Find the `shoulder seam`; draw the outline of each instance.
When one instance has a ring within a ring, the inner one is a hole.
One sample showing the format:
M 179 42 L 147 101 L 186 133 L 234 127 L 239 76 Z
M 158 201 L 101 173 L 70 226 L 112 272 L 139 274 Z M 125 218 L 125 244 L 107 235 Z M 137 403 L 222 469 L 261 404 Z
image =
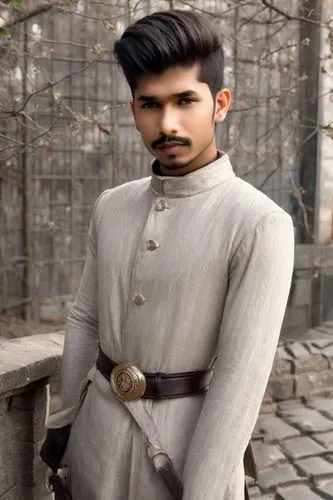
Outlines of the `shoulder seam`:
M 289 217 L 291 216 L 281 208 L 279 207 L 278 207 L 263 216 L 258 222 L 253 229 L 246 234 L 241 241 L 237 247 L 233 255 L 232 259 L 234 258 L 243 246 L 247 242 L 248 238 L 252 235 L 262 226 L 263 226 L 266 221 L 271 215 L 280 213 Z

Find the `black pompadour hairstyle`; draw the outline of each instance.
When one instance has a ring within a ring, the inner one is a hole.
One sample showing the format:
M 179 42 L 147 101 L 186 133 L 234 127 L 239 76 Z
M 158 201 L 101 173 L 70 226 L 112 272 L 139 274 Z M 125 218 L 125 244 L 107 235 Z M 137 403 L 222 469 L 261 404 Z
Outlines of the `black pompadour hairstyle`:
M 114 54 L 125 76 L 133 95 L 137 85 L 138 77 L 149 74 L 158 74 L 173 66 L 183 65 L 189 67 L 196 63 L 200 64 L 199 81 L 207 83 L 213 96 L 223 87 L 224 55 L 223 50 L 218 33 L 204 16 L 189 11 L 173 10 L 154 13 L 141 19 L 127 28 L 119 40 L 114 43 Z

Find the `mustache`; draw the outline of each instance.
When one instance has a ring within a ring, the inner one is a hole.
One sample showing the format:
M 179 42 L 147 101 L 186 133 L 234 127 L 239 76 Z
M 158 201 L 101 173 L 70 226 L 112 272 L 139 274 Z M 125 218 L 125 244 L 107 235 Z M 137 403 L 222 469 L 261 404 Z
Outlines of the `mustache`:
M 152 142 L 151 145 L 152 149 L 155 149 L 161 146 L 166 143 L 171 142 L 176 142 L 183 145 L 187 146 L 191 146 L 191 141 L 187 138 L 179 137 L 174 135 L 171 135 L 167 136 L 162 136 L 158 139 Z

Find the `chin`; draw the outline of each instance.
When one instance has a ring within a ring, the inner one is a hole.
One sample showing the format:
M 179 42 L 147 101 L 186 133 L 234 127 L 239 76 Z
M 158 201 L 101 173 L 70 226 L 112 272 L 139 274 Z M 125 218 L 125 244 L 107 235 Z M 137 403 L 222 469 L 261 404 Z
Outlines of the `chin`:
M 170 169 L 173 169 L 182 168 L 186 166 L 194 160 L 190 159 L 177 159 L 176 155 L 172 157 L 171 156 L 166 160 L 161 158 L 159 160 L 161 164 Z

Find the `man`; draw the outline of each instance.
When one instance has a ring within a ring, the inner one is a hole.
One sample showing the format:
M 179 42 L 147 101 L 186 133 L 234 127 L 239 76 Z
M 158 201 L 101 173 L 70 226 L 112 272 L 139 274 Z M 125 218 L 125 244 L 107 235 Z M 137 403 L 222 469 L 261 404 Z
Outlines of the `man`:
M 265 195 L 235 176 L 227 154 L 216 149 L 215 125 L 225 120 L 232 94 L 223 85 L 223 53 L 217 34 L 204 18 L 187 11 L 167 11 L 145 17 L 127 29 L 115 46 L 115 54 L 130 86 L 133 98 L 131 106 L 135 123 L 146 147 L 155 157 L 151 176 L 104 192 L 95 203 L 89 231 L 89 248 L 77 298 L 69 315 L 63 362 L 62 407 L 48 419 L 49 437 L 71 427 L 67 451 L 72 496 L 76 500 L 167 500 L 180 497 L 184 500 L 244 500 L 243 457 L 256 421 L 271 369 L 289 290 L 293 265 L 293 229 L 290 217 Z M 208 387 L 215 358 L 215 363 L 209 391 Z

